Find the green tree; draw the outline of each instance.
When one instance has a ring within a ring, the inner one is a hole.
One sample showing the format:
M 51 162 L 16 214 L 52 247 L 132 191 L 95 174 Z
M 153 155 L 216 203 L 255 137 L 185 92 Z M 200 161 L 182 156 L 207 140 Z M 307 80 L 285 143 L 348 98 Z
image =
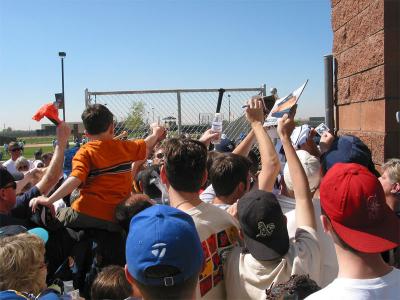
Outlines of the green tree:
M 137 131 L 138 130 L 143 130 L 145 123 L 143 119 L 145 111 L 145 104 L 141 101 L 140 100 L 132 103 L 130 110 L 130 114 L 129 115 L 125 121 L 125 125 L 126 129 Z

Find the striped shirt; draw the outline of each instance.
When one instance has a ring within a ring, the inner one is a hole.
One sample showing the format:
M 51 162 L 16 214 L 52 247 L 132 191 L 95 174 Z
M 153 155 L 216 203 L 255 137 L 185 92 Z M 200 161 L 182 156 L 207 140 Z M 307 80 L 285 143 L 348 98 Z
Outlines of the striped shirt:
M 91 141 L 81 147 L 74 157 L 72 163 L 72 171 L 70 175 L 76 177 L 82 181 L 80 188 L 80 197 L 75 200 L 72 204 L 72 208 L 76 211 L 92 217 L 109 221 L 114 221 L 114 213 L 116 205 L 128 197 L 131 193 L 132 181 L 131 164 L 135 161 L 145 159 L 146 151 L 146 145 L 144 140 L 127 141 L 115 140 L 107 140 L 105 141 Z

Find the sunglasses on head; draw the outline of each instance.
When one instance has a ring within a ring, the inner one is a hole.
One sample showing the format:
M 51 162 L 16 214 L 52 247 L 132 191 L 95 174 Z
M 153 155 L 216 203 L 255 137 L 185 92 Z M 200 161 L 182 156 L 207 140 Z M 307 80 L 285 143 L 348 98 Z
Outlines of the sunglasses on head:
M 16 181 L 15 183 L 14 181 L 9 183 L 3 187 L 1 188 L 4 189 L 11 188 L 15 190 L 16 188 Z

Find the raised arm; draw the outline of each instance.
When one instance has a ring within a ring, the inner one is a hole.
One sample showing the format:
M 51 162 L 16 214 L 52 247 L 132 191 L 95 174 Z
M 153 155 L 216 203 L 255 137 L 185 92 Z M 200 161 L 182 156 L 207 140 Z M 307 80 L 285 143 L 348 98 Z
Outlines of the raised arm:
M 151 126 L 152 130 L 152 134 L 148 136 L 145 138 L 146 146 L 146 158 L 150 154 L 156 144 L 162 140 L 166 137 L 166 131 L 164 127 L 155 123 L 154 122 Z
M 253 129 L 247 134 L 247 135 L 240 143 L 232 152 L 232 153 L 247 157 L 255 142 L 255 135 Z
M 123 132 L 116 136 L 115 135 L 113 139 L 122 139 L 127 137 L 128 136 L 128 132 L 127 131 L 123 131 Z
M 58 143 L 55 148 L 53 156 L 49 166 L 46 171 L 45 175 L 42 178 L 37 184 L 36 186 L 43 195 L 47 194 L 59 180 L 62 173 L 63 167 L 64 157 L 64 153 L 69 136 L 70 136 L 71 130 L 66 123 L 62 122 L 57 127 L 57 137 Z
M 275 181 L 280 169 L 280 164 L 278 156 L 276 152 L 273 144 L 270 138 L 263 128 L 264 115 L 263 110 L 262 103 L 260 99 L 250 99 L 249 102 L 249 106 L 246 111 L 246 116 L 251 125 L 253 131 L 258 142 L 261 159 L 261 171 L 258 178 L 259 189 L 271 192 L 273 188 Z
M 210 130 L 212 129 L 209 129 L 205 131 L 199 139 L 199 141 L 203 143 L 206 147 L 208 150 L 208 146 L 209 148 L 211 142 L 218 137 L 219 133 L 217 132 L 214 133 Z
M 295 210 L 297 227 L 306 226 L 316 229 L 316 224 L 311 194 L 307 178 L 305 172 L 291 143 L 290 136 L 295 126 L 293 118 L 293 114 L 290 118 L 286 113 L 278 122 L 278 131 L 285 153 L 289 169 L 293 184 L 293 189 L 296 202 L 296 206 Z

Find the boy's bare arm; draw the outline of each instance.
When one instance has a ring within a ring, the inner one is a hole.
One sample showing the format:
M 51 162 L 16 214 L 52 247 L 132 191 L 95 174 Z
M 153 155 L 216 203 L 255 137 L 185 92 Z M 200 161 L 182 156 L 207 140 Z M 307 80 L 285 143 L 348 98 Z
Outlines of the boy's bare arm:
M 67 195 L 71 194 L 73 190 L 79 187 L 82 182 L 81 181 L 81 180 L 76 177 L 70 176 L 63 183 L 49 198 L 43 196 L 35 198 L 30 201 L 30 207 L 31 205 L 33 212 L 37 207 L 38 205 L 51 206 L 56 200 L 61 199 Z
M 295 194 L 296 206 L 295 210 L 297 227 L 306 226 L 316 229 L 316 224 L 311 194 L 307 178 L 304 170 L 290 140 L 290 136 L 294 128 L 294 121 L 292 115 L 290 118 L 286 113 L 278 122 L 278 131 L 285 153 L 291 177 L 292 177 L 294 194 Z
M 164 127 L 155 123 L 154 122 L 151 126 L 152 130 L 152 134 L 148 136 L 145 138 L 146 148 L 146 158 L 150 154 L 156 144 L 162 140 L 166 137 L 166 131 Z

